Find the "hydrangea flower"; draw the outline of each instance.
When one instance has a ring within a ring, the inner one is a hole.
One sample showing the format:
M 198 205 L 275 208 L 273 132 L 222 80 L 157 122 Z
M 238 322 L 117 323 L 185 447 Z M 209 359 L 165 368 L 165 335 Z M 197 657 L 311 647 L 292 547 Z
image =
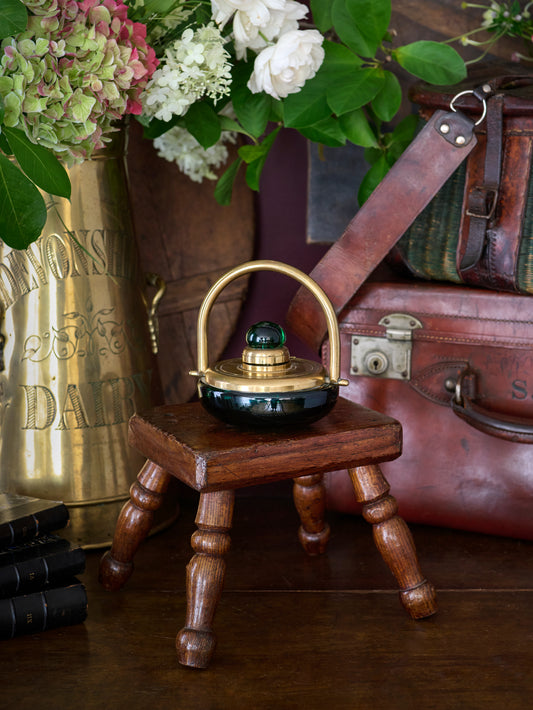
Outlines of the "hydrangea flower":
M 159 156 L 177 164 L 180 170 L 195 182 L 201 183 L 203 179 L 215 180 L 218 176 L 213 171 L 225 164 L 228 158 L 228 151 L 226 143 L 235 143 L 236 137 L 234 133 L 229 131 L 223 131 L 218 142 L 205 150 L 198 142 L 186 129 L 179 127 L 174 127 L 153 141 Z
M 211 23 L 194 31 L 190 28 L 186 29 L 178 40 L 165 51 L 165 55 L 147 86 L 143 97 L 144 113 L 168 122 L 173 116 L 183 116 L 192 104 L 205 96 L 216 100 L 229 93 L 231 81 L 231 66 L 229 62 L 230 55 L 224 47 L 224 41 L 219 29 Z
M 146 27 L 127 18 L 127 7 L 122 0 L 22 0 L 30 12 L 26 30 L 15 37 L 5 39 L 1 44 L 2 54 L 0 62 L 0 92 L 5 104 L 5 125 L 22 129 L 30 140 L 57 152 L 65 159 L 80 160 L 90 157 L 95 150 L 103 146 L 113 128 L 113 122 L 127 114 L 141 114 L 140 96 L 158 63 L 154 50 L 146 43 Z

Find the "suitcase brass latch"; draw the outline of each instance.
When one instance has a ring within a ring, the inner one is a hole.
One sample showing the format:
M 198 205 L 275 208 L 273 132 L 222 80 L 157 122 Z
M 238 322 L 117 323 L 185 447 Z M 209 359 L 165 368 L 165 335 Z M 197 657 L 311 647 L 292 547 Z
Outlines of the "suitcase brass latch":
M 414 330 L 423 327 L 422 323 L 416 318 L 410 315 L 401 313 L 394 313 L 383 317 L 378 324 L 385 327 L 385 337 L 362 336 L 358 335 L 352 337 L 351 354 L 351 367 L 350 374 L 357 376 L 370 376 L 393 379 L 409 380 L 411 376 L 411 363 L 412 335 Z

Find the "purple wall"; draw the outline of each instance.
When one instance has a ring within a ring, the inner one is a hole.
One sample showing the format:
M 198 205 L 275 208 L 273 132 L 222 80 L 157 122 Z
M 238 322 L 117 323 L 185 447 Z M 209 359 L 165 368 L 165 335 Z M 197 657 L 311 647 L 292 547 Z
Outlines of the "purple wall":
M 261 189 L 256 200 L 256 238 L 254 259 L 272 259 L 289 264 L 309 273 L 317 262 L 328 249 L 327 245 L 307 244 L 306 237 L 307 164 L 307 141 L 293 129 L 283 129 L 278 136 L 265 165 L 261 182 Z M 289 277 L 271 272 L 259 272 L 251 275 L 248 295 L 234 335 L 229 343 L 224 357 L 239 357 L 242 351 L 246 331 L 250 325 L 261 320 L 271 320 L 284 325 L 285 314 L 299 284 Z M 316 355 L 288 332 L 288 347 L 292 355 L 316 359 Z

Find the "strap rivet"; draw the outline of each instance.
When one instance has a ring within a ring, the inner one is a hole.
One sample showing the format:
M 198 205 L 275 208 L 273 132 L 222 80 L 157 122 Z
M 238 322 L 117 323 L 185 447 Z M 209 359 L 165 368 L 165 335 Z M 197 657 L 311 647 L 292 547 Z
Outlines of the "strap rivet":
M 483 92 L 485 93 L 489 93 L 493 90 L 492 89 L 490 85 L 490 84 L 484 84 L 482 87 Z
M 455 138 L 455 143 L 458 145 L 464 145 L 466 142 L 466 138 L 464 137 L 465 136 L 459 135 Z
M 441 133 L 446 134 L 448 134 L 450 130 L 450 126 L 446 123 L 442 123 L 444 124 L 441 124 L 440 129 Z

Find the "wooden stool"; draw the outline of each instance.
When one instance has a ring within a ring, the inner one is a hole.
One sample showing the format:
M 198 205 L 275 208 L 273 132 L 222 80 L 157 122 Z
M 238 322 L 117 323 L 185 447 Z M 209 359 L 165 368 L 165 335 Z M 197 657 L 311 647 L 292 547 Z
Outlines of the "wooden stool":
M 299 538 L 306 552 L 312 555 L 324 552 L 330 529 L 324 520 L 325 494 L 322 479 L 326 471 L 348 469 L 365 519 L 373 525 L 374 538 L 379 551 L 398 581 L 401 601 L 412 618 L 423 618 L 436 612 L 435 591 L 420 571 L 412 538 L 407 525 L 397 514 L 397 506 L 377 463 L 397 457 L 401 452 L 401 427 L 397 421 L 340 398 L 330 414 L 307 428 L 273 431 L 245 431 L 223 424 L 204 411 L 200 403 L 161 406 L 141 415 L 135 414 L 130 421 L 130 443 L 148 459 L 131 489 L 131 500 L 124 507 L 118 519 L 112 547 L 101 560 L 100 580 L 106 589 L 118 589 L 127 581 L 133 569 L 132 559 L 137 548 L 150 530 L 154 512 L 159 507 L 171 475 L 201 492 L 196 520 L 198 530 L 192 536 L 192 547 L 195 553 L 187 568 L 187 610 L 185 627 L 177 634 L 176 645 L 180 664 L 199 668 L 207 667 L 214 652 L 216 641 L 212 628 L 215 611 L 222 592 L 225 573 L 224 557 L 229 550 L 235 488 L 289 478 L 294 478 L 294 498 L 301 522 Z

